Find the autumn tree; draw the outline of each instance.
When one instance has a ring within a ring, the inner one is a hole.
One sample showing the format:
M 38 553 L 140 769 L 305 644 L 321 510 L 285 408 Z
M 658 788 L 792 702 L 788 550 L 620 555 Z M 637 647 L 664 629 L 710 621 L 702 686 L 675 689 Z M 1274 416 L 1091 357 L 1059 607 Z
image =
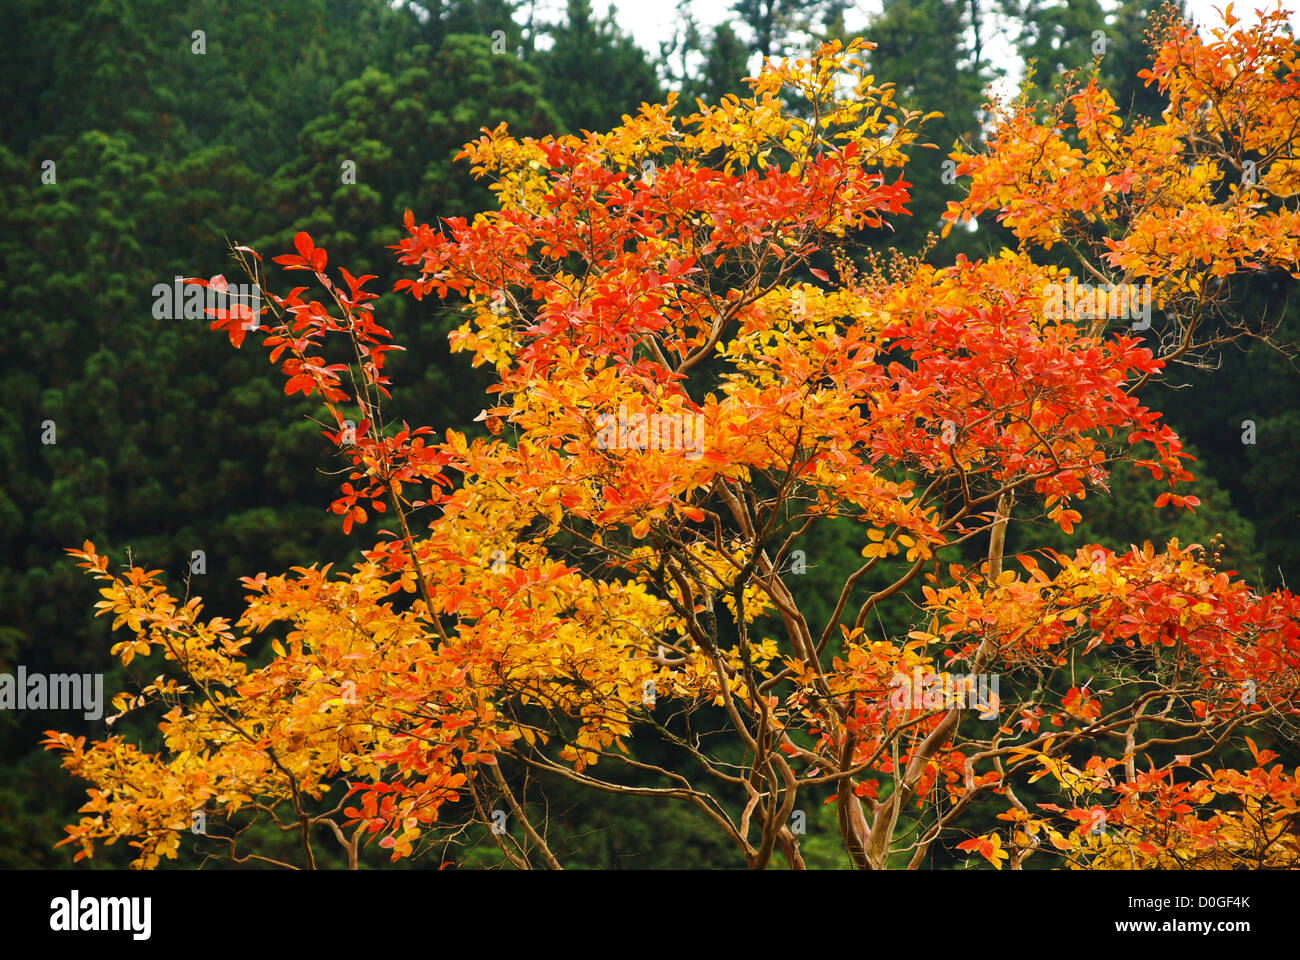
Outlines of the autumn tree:
M 1120 461 L 1136 463 L 1164 485 L 1155 505 L 1199 506 L 1180 439 L 1137 395 L 1174 363 L 1239 331 L 1216 323 L 1218 279 L 1243 271 L 1297 271 L 1300 75 L 1283 13 L 1239 25 L 1232 14 L 1210 39 L 1170 21 L 1144 79 L 1168 100 L 1162 117 L 1126 122 L 1100 84 L 1084 79 L 1057 104 L 1014 103 L 998 117 L 985 151 L 952 156 L 969 189 L 946 219 L 995 214 L 1019 241 L 993 258 L 938 267 L 909 257 L 852 259 L 849 240 L 906 212 L 905 163 L 923 117 L 896 107 L 891 86 L 867 73 L 863 41 L 765 67 L 745 99 L 728 97 L 678 121 L 668 105 L 647 106 L 607 133 L 519 140 L 498 126 L 464 147 L 463 156 L 496 193 L 496 210 L 424 224 L 406 213 L 399 292 L 467 303 L 451 345 L 494 374 L 482 437 L 389 421 L 386 358 L 396 347 L 365 286 L 303 232 L 271 265 L 246 246 L 234 253 L 265 293 L 262 305 L 223 302 L 224 276 L 191 282 L 216 298 L 212 324 L 238 346 L 259 340 L 285 376 L 284 393 L 316 397 L 347 474 L 331 507 L 347 533 L 377 522 L 376 543 L 350 572 L 315 566 L 244 578 L 249 601 L 238 621 L 209 616 L 141 566 L 116 573 L 90 542 L 71 552 L 102 586 L 98 610 L 125 632 L 111 654 L 149 667 L 115 710 L 160 710 L 161 749 L 48 734 L 68 770 L 93 784 L 65 840 L 86 857 L 99 841 L 129 840 L 143 868 L 174 856 L 202 811 L 205 850 L 313 867 L 317 843 L 337 843 L 354 866 L 372 839 L 395 859 L 490 842 L 514 865 L 560 867 L 543 800 L 548 782 L 693 806 L 750 867 L 800 866 L 809 812 L 829 805 L 845 859 L 858 868 L 928 865 L 939 850 L 981 856 L 994 866 L 1145 867 L 1294 866 L 1300 783 L 1269 743 L 1287 748 L 1300 692 L 1300 602 L 1286 590 L 1261 595 L 1220 565 L 1212 544 L 1091 544 L 1073 553 L 1004 550 L 1009 525 L 1073 527 Z M 794 547 L 847 517 L 860 529 L 861 564 L 842 584 L 826 622 L 809 622 Z M 276 861 L 242 842 L 251 822 L 273 823 L 300 841 L 296 857 Z M 1061 244 L 1086 266 L 1077 277 L 1049 261 Z M 1153 306 L 1149 323 L 1130 314 L 1140 289 Z M 272 265 L 306 282 L 283 290 Z M 265 633 L 267 655 L 244 655 Z

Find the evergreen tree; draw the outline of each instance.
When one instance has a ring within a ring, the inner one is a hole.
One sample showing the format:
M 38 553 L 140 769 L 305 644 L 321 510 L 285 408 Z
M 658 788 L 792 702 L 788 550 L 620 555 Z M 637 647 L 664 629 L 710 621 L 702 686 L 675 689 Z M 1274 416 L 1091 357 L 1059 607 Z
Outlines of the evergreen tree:
M 1155 85 L 1148 85 L 1138 78 L 1138 72 L 1149 67 L 1151 55 L 1151 38 L 1157 14 L 1173 0 L 1124 0 L 1113 14 L 1113 23 L 1105 28 L 1108 42 L 1101 66 L 1107 88 L 1122 111 L 1158 122 L 1163 103 Z M 1186 10 L 1182 0 L 1173 4 L 1181 16 Z
M 743 82 L 743 78 L 749 75 L 748 64 L 748 51 L 729 24 L 723 23 L 714 28 L 700 73 L 697 96 L 709 103 L 716 103 L 728 94 L 746 95 L 749 89 Z
M 732 8 L 737 18 L 746 26 L 751 37 L 750 48 L 765 58 L 778 57 L 807 52 L 807 46 L 797 39 L 800 34 L 810 33 L 815 36 L 818 30 L 842 22 L 844 10 L 853 5 L 845 0 L 735 0 Z
M 967 34 L 963 3 L 952 0 L 886 0 L 880 14 L 871 21 L 864 35 L 878 46 L 869 56 L 876 83 L 894 82 L 896 100 L 907 109 L 942 112 L 943 116 L 929 121 L 921 129 L 921 142 L 933 143 L 937 149 L 915 147 L 906 173 L 911 185 L 910 218 L 896 218 L 893 231 L 882 235 L 882 242 L 909 253 L 920 251 L 928 233 L 939 234 L 946 203 L 957 198 L 961 187 L 954 174 L 955 165 L 946 157 L 958 140 L 977 141 L 979 133 L 978 114 L 989 75 L 984 65 L 975 60 Z M 942 250 L 969 249 L 977 239 L 958 229 L 944 243 Z
M 408 209 L 423 218 L 467 216 L 494 203 L 492 194 L 454 158 L 464 143 L 478 138 L 481 129 L 503 123 L 519 134 L 539 137 L 556 131 L 560 122 L 541 96 L 538 71 L 512 53 L 494 54 L 489 35 L 449 35 L 436 53 L 423 44 L 398 57 L 391 73 L 374 66 L 336 91 L 328 111 L 308 124 L 300 135 L 297 159 L 276 173 L 271 204 L 286 227 L 255 242 L 259 249 L 289 249 L 294 232 L 307 229 L 358 268 L 377 277 L 369 287 L 382 295 L 375 308 L 392 330 L 399 331 L 407 350 L 390 357 L 391 368 L 415 387 L 406 398 L 397 398 L 399 415 L 420 416 L 451 424 L 471 419 L 482 407 L 481 384 L 472 374 L 455 367 L 457 383 L 448 378 L 447 332 L 462 320 L 455 314 L 390 292 L 401 273 L 386 248 L 402 239 L 402 213 Z
M 1003 12 L 1015 20 L 1019 27 L 1013 41 L 1023 61 L 1033 61 L 1038 91 L 1050 89 L 1058 73 L 1078 69 L 1090 63 L 1094 56 L 1103 53 L 1109 39 L 1106 34 L 1103 11 L 1098 0 L 1002 0 Z
M 552 42 L 551 48 L 535 55 L 535 61 L 543 78 L 543 93 L 568 131 L 604 129 L 618 124 L 624 114 L 635 113 L 642 102 L 656 102 L 661 96 L 660 84 L 648 56 L 616 25 L 614 8 L 603 18 L 594 17 L 590 0 L 568 0 L 566 19 L 546 30 Z
M 527 43 L 525 28 L 517 22 L 516 16 L 522 4 L 516 0 L 435 0 L 413 5 L 420 22 L 420 37 L 423 42 L 438 49 L 448 37 L 455 35 L 473 35 L 487 37 L 498 42 L 498 50 L 502 45 L 512 54 Z

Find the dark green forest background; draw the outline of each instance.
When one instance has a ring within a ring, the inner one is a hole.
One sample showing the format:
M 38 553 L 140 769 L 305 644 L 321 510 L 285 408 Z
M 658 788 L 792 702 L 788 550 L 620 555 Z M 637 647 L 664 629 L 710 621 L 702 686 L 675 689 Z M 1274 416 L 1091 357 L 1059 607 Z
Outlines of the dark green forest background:
M 837 0 L 737 0 L 731 23 L 703 28 L 684 6 L 662 10 L 676 22 L 675 41 L 648 52 L 584 0 L 535 5 L 507 0 L 390 5 L 378 0 L 9 0 L 0 47 L 0 522 L 0 671 L 105 672 L 105 696 L 121 687 L 125 671 L 108 656 L 109 622 L 91 616 L 96 587 L 61 552 L 88 539 L 114 558 L 164 570 L 182 592 L 192 550 L 204 550 L 208 569 L 192 580 L 210 615 L 239 616 L 239 576 L 317 562 L 353 562 L 367 534 L 344 539 L 326 506 L 333 496 L 330 451 L 302 398 L 286 398 L 262 351 L 233 349 L 202 320 L 155 320 L 152 289 L 177 275 L 237 277 L 227 244 L 244 243 L 275 256 L 303 229 L 355 274 L 375 273 L 383 290 L 399 277 L 392 251 L 406 207 L 420 220 L 469 214 L 490 204 L 490 193 L 451 157 L 485 125 L 530 135 L 600 129 L 675 88 L 686 103 L 741 91 L 752 56 L 807 51 L 812 38 L 849 37 Z M 1295 481 L 1300 472 L 1298 373 L 1281 353 L 1258 346 L 1209 358 L 1218 370 L 1181 369 L 1146 397 L 1196 449 L 1198 513 L 1150 509 L 1155 487 L 1122 470 L 1109 497 L 1090 498 L 1075 536 L 1032 530 L 1033 544 L 1201 541 L 1222 530 L 1229 564 L 1260 585 L 1294 584 L 1300 559 Z M 913 214 L 865 241 L 916 253 L 961 185 L 943 182 L 942 160 L 959 137 L 977 143 L 982 90 L 999 69 L 988 57 L 994 29 L 1010 29 L 1017 57 L 1036 60 L 1036 87 L 1051 96 L 1063 71 L 1088 66 L 1095 29 L 1110 41 L 1098 68 L 1122 107 L 1151 114 L 1157 100 L 1135 77 L 1147 54 L 1142 31 L 1155 4 L 1139 0 L 1104 9 L 1092 0 L 888 0 L 866 30 L 877 80 L 895 82 L 906 106 L 941 111 L 908 169 Z M 687 808 L 583 794 L 561 784 L 547 786 L 555 850 L 566 865 L 609 868 L 743 866 L 738 856 Z M 0 711 L 0 868 L 68 866 L 71 852 L 53 848 L 85 794 L 37 744 L 48 727 L 103 737 L 106 728 L 75 713 Z M 446 334 L 459 319 L 437 303 L 386 294 L 376 308 L 407 352 L 392 356 L 395 419 L 463 430 L 484 405 L 483 377 L 447 350 Z M 808 544 L 800 600 L 824 620 L 832 582 L 858 566 L 852 529 L 837 528 Z M 1292 283 L 1284 278 L 1241 282 L 1231 292 L 1240 313 L 1279 326 L 1278 341 L 1297 340 Z M 990 223 L 975 232 L 956 231 L 926 255 L 937 262 L 993 251 L 1007 239 Z M 809 866 L 844 867 L 828 814 L 812 810 L 803 849 Z M 131 854 L 120 846 L 101 851 L 86 867 L 122 866 Z M 1256 422 L 1257 443 L 1242 444 L 1242 421 Z M 492 855 L 460 853 L 462 863 L 492 864 Z M 55 421 L 57 443 L 42 443 L 43 422 Z M 437 852 L 400 867 L 438 866 Z M 193 31 L 204 30 L 205 54 L 193 53 Z M 148 722 L 125 730 L 149 743 Z M 386 865 L 387 855 L 372 849 L 366 865 Z M 345 162 L 355 163 L 355 184 L 343 180 Z

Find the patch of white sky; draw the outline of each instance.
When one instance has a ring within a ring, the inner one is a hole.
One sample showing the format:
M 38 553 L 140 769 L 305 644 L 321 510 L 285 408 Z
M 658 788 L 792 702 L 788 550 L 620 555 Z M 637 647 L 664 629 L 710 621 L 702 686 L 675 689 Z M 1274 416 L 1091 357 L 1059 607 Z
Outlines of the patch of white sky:
M 734 14 L 732 0 L 686 0 L 681 4 L 668 0 L 592 0 L 593 12 L 604 17 L 613 6 L 615 22 L 643 49 L 657 57 L 663 44 L 671 43 L 681 28 L 682 11 L 689 11 L 703 35 L 707 37 L 715 26 L 729 21 L 744 40 L 747 29 Z M 1014 96 L 1022 75 L 1022 64 L 1014 53 L 1013 30 L 1018 26 L 1002 17 L 987 17 L 982 29 L 982 41 L 990 63 L 1002 75 L 994 82 L 991 93 L 1002 99 Z M 1219 11 L 1228 6 L 1220 0 L 1187 0 L 1186 9 L 1203 34 L 1223 22 Z M 845 26 L 850 31 L 863 31 L 882 8 L 881 0 L 865 0 L 846 9 Z M 534 12 L 538 20 L 554 22 L 563 19 L 565 0 L 537 0 Z M 1276 9 L 1276 3 L 1256 4 L 1237 2 L 1232 7 L 1234 15 L 1247 23 L 1257 18 L 1253 13 L 1257 5 L 1269 10 Z M 1294 30 L 1300 33 L 1300 12 L 1293 9 L 1289 18 Z M 1103 9 L 1110 12 L 1118 7 L 1116 0 L 1100 0 Z M 756 53 L 749 66 L 752 74 L 758 71 L 760 59 Z M 878 82 L 888 81 L 889 77 L 879 77 Z

